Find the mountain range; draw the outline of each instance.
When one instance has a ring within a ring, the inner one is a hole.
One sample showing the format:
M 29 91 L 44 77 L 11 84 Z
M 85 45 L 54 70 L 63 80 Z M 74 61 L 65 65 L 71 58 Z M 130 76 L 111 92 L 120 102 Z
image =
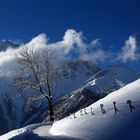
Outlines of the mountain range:
M 58 86 L 53 89 L 54 103 L 54 107 L 55 119 L 60 119 L 88 106 L 93 103 L 109 94 L 114 91 L 119 89 L 123 87 L 129 83 L 137 80 L 140 76 L 138 72 L 132 70 L 121 64 L 117 64 L 109 66 L 106 68 L 101 68 L 98 65 L 91 62 L 79 60 L 70 60 L 63 63 L 63 69 L 64 73 L 63 78 L 61 82 Z M 10 85 L 14 85 L 14 81 L 12 75 L 11 77 L 5 76 L 0 76 L 0 115 L 0 134 L 3 134 L 11 130 L 35 123 L 39 123 L 43 121 L 48 121 L 48 116 L 47 103 L 44 99 L 41 103 L 38 103 L 32 106 L 32 110 L 28 112 L 25 111 L 26 101 L 23 97 L 16 97 L 15 95 L 17 91 L 16 88 L 14 88 Z M 0 51 L 5 51 L 8 47 L 17 48 L 18 45 L 6 40 L 0 42 Z
M 4 135 L 0 136 L 0 140 L 23 140 L 27 139 L 42 140 L 63 140 L 61 139 L 70 140 L 113 140 L 125 140 L 139 140 L 140 136 L 139 130 L 140 126 L 140 118 L 139 120 L 140 110 L 139 108 L 140 104 L 140 95 L 139 97 L 140 91 L 140 79 L 137 80 L 123 87 L 122 88 L 111 93 L 105 97 L 85 108 L 80 110 L 77 112 L 71 115 L 53 123 L 54 124 L 43 123 L 30 125 L 20 129 L 14 130 Z M 114 101 L 115 101 L 117 110 L 116 114 L 115 112 L 114 105 Z M 102 106 L 102 111 L 101 108 L 101 104 Z M 131 103 L 131 108 L 130 106 Z

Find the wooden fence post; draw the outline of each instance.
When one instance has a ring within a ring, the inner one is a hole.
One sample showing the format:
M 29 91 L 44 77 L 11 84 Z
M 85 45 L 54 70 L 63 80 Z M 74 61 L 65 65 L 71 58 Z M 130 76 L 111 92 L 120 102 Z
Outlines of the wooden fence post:
M 81 108 L 80 113 L 81 117 L 83 114 L 83 110 Z
M 95 115 L 93 111 L 92 107 L 90 107 L 91 111 L 91 114 L 94 115 Z
M 115 116 L 117 112 L 119 112 L 118 108 L 116 106 L 116 102 L 114 100 L 113 104 L 114 106 L 115 114 Z
M 88 114 L 86 110 L 86 108 L 84 108 L 84 113 L 87 114 Z
M 73 114 L 75 119 L 76 118 L 77 118 L 74 112 Z
M 131 100 L 127 100 L 127 104 L 129 105 L 130 112 L 134 112 L 132 111 L 136 108 L 132 105 L 132 101 Z
M 100 104 L 100 108 L 101 108 L 102 115 L 106 113 L 105 109 L 103 107 L 105 106 L 102 104 Z

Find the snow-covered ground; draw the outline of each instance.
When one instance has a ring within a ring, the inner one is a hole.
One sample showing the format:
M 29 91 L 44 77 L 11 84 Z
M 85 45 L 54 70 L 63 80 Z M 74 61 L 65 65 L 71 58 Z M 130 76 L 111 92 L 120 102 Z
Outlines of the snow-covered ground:
M 0 135 L 1 135 L 8 132 L 9 131 L 34 123 L 39 123 L 43 121 L 44 119 L 40 114 L 45 111 L 48 105 L 45 99 L 37 103 L 33 103 L 31 106 L 27 103 L 27 96 L 17 96 L 17 92 L 18 93 L 23 91 L 19 91 L 19 89 L 14 86 L 14 79 L 15 73 L 13 69 L 7 69 L 9 68 L 9 64 L 4 63 L 3 66 L 0 63 L 0 67 L 4 67 L 0 71 L 0 99 L 0 111 L 3 115 L 0 116 L 0 127 Z M 63 77 L 61 82 L 52 91 L 55 103 L 57 99 L 58 100 L 63 96 L 71 93 L 71 91 L 75 90 L 81 86 L 88 79 L 93 75 L 101 69 L 96 65 L 89 62 L 83 61 L 75 61 L 71 60 L 70 62 L 63 64 L 64 69 L 64 77 Z M 31 108 L 30 112 L 24 111 L 29 109 L 29 105 Z M 12 64 L 12 65 L 16 65 L 14 59 Z M 7 73 L 11 73 L 12 70 L 12 74 L 8 75 Z M 4 72 L 5 74 L 2 73 Z
M 104 98 L 98 101 L 85 109 L 87 114 L 85 114 L 84 110 L 76 112 L 75 115 L 73 114 L 67 118 L 65 118 L 59 121 L 55 122 L 52 126 L 50 125 L 43 124 L 31 126 L 10 132 L 0 137 L 0 140 L 7 140 L 11 138 L 14 140 L 19 139 L 17 140 L 24 139 L 45 139 L 57 139 L 73 139 L 96 140 L 139 140 L 140 138 L 140 132 L 139 134 L 140 126 L 140 79 L 136 80 L 138 81 L 133 82 L 122 88 L 117 91 L 113 92 Z M 130 112 L 129 106 L 126 102 L 127 100 L 131 100 L 132 104 L 135 108 L 134 112 Z M 117 107 L 119 111 L 115 116 L 113 105 L 114 100 L 116 103 L 116 107 Z M 104 104 L 104 108 L 106 112 L 106 113 L 102 115 L 100 107 L 100 104 Z M 91 107 L 92 109 L 93 112 L 91 112 Z M 18 135 L 15 137 L 13 136 Z

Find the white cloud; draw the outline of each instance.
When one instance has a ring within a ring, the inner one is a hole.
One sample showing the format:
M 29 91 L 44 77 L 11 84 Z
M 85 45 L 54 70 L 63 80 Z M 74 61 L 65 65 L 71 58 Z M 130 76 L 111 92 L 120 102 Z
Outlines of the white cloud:
M 137 51 L 138 50 L 137 46 L 138 48 L 137 43 L 137 41 L 135 36 L 129 36 L 129 38 L 130 39 L 126 40 L 124 47 L 122 48 L 122 52 L 119 54 L 118 59 L 124 62 L 130 61 L 134 61 L 138 59 L 139 57 L 139 55 Z
M 98 38 L 94 40 L 90 43 L 89 44 L 85 42 L 85 37 L 84 37 L 82 32 L 78 32 L 72 29 L 68 29 L 65 33 L 64 36 L 61 41 L 56 42 L 52 43 L 48 43 L 48 38 L 45 34 L 41 34 L 35 37 L 29 42 L 25 44 L 22 44 L 19 48 L 13 49 L 15 48 L 9 48 L 5 51 L 1 51 L 0 54 L 0 68 L 3 74 L 7 75 L 8 74 L 13 70 L 16 68 L 16 64 L 14 60 L 15 59 L 15 55 L 18 49 L 19 49 L 26 46 L 27 47 L 35 47 L 35 48 L 40 50 L 42 48 L 46 47 L 50 47 L 56 51 L 57 55 L 57 59 L 58 63 L 60 63 L 65 61 L 68 59 L 77 58 L 75 59 L 88 60 L 96 63 L 96 61 L 103 61 L 103 60 L 105 57 L 105 52 L 98 47 L 98 46 L 102 46 Z
M 90 43 L 89 44 L 85 42 L 85 37 L 84 37 L 82 32 L 76 32 L 76 31 L 72 29 L 68 29 L 65 33 L 65 34 L 62 41 L 57 42 L 50 45 L 57 49 L 57 51 L 60 56 L 61 53 L 61 57 L 64 59 L 70 58 L 70 57 L 72 58 L 76 56 L 76 58 L 84 60 L 86 60 L 94 62 L 99 61 L 103 59 L 105 55 L 105 53 L 104 51 L 100 49 L 101 44 L 99 39 L 95 39 Z M 67 55 L 67 58 L 66 57 Z
M 93 40 L 92 41 L 90 45 L 90 46 L 94 47 L 98 47 L 102 46 L 100 42 L 100 39 L 97 38 Z
M 13 70 L 15 70 L 16 66 L 17 66 L 14 61 L 16 52 L 16 49 L 12 48 L 9 48 L 5 51 L 1 51 L 0 54 L 0 76 L 7 76 L 11 75 Z
M 80 57 L 81 60 L 92 61 L 90 62 L 96 63 L 102 61 L 103 62 L 107 57 L 106 52 L 105 52 L 102 50 L 96 50 L 95 52 L 87 53 L 86 53 L 81 56 Z
M 33 38 L 29 43 L 25 44 L 26 45 L 30 47 L 41 48 L 46 47 L 47 44 L 49 39 L 46 35 L 47 34 L 39 34 L 39 35 Z
M 14 60 L 15 59 L 15 55 L 18 49 L 20 49 L 23 47 L 34 47 L 39 50 L 41 50 L 41 48 L 49 47 L 56 50 L 57 56 L 57 63 L 61 63 L 69 59 L 78 59 L 95 62 L 93 63 L 104 62 L 108 59 L 109 61 L 115 61 L 117 53 L 105 51 L 102 48 L 102 44 L 101 44 L 99 39 L 95 39 L 90 42 L 92 43 L 86 43 L 85 38 L 82 32 L 78 32 L 72 29 L 68 29 L 65 33 L 64 36 L 61 41 L 53 42 L 55 43 L 50 43 L 48 42 L 48 38 L 45 34 L 41 34 L 35 37 L 29 42 L 25 44 L 23 44 L 18 48 L 9 48 L 5 51 L 1 51 L 0 54 L 0 70 L 2 75 L 9 75 L 11 71 L 16 70 L 14 69 L 18 66 L 17 65 Z M 139 57 L 137 50 L 138 48 L 136 38 L 135 36 L 130 36 L 128 40 L 126 40 L 125 44 L 122 50 L 117 58 L 118 59 L 124 62 L 137 60 Z M 111 60 L 109 60 L 110 57 Z
M 87 47 L 83 40 L 84 38 L 83 34 L 81 33 L 83 32 L 79 32 L 79 33 L 72 29 L 68 29 L 65 33 L 65 34 L 62 41 L 57 42 L 52 44 L 54 47 L 59 49 L 63 51 L 64 55 L 70 55 L 68 54 L 72 51 L 75 52 L 77 51 L 81 54 L 86 52 L 86 47 Z
M 0 64 L 2 64 L 6 62 L 14 59 L 15 51 L 15 49 L 11 48 L 9 48 L 5 51 L 1 51 L 0 54 Z

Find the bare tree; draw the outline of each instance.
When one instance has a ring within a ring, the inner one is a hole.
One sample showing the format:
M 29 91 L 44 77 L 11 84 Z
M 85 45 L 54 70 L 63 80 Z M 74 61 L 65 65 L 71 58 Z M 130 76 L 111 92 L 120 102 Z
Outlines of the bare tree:
M 54 50 L 47 48 L 49 47 L 38 49 L 31 47 L 26 46 L 17 51 L 16 60 L 16 61 L 19 65 L 19 68 L 17 72 L 16 73 L 16 78 L 15 82 L 17 87 L 23 88 L 23 91 L 30 89 L 31 90 L 32 89 L 38 91 L 39 95 L 38 97 L 34 96 L 34 99 L 37 100 L 41 99 L 45 97 L 48 101 L 49 109 L 50 121 L 54 121 L 53 102 L 52 104 L 53 99 L 52 94 L 52 88 L 60 81 L 63 74 L 61 69 L 59 69 L 55 66 L 56 54 Z

